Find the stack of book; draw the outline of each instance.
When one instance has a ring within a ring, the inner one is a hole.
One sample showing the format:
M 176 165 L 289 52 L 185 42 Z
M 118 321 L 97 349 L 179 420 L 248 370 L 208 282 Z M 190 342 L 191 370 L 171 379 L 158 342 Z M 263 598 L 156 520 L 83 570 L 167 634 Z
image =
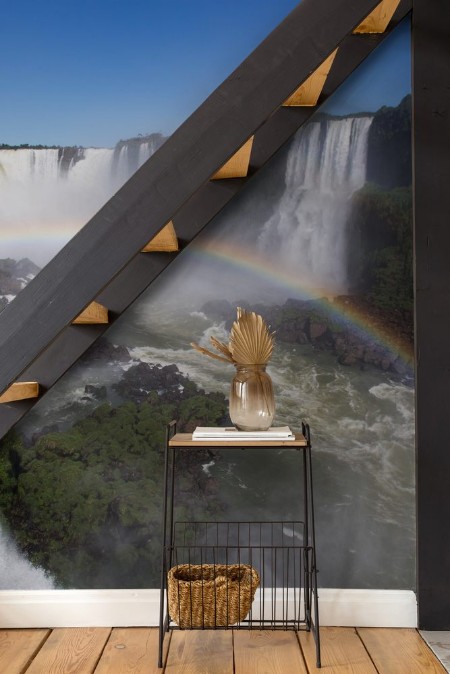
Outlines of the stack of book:
M 241 431 L 233 427 L 197 427 L 192 435 L 192 440 L 205 441 L 233 440 L 252 441 L 258 440 L 261 441 L 272 441 L 281 440 L 286 441 L 296 439 L 288 426 L 282 427 L 272 427 L 265 431 Z

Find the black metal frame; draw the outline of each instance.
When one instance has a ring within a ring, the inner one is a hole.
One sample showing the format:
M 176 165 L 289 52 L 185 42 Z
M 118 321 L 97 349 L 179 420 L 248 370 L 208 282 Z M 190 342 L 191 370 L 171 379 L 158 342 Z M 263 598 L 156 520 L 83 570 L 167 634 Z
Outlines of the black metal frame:
M 231 628 L 236 629 L 304 629 L 313 633 L 316 645 L 316 657 L 317 667 L 321 667 L 314 510 L 310 428 L 302 422 L 302 432 L 307 444 L 303 446 L 291 446 L 299 453 L 302 467 L 303 519 L 299 521 L 241 522 L 178 522 L 174 521 L 176 453 L 185 449 L 196 450 L 194 445 L 171 445 L 171 440 L 176 433 L 176 420 L 167 425 L 164 464 L 164 483 L 162 532 L 158 666 L 163 667 L 163 648 L 165 634 L 172 629 L 178 629 L 169 613 L 167 572 L 175 565 L 186 564 L 190 567 L 195 564 L 255 564 L 259 559 L 259 566 L 262 571 L 259 593 L 259 615 L 251 609 L 247 617 Z M 230 629 L 230 625 L 217 625 L 205 627 L 203 622 L 203 626 L 188 627 L 188 629 Z M 241 449 L 249 449 L 262 446 L 246 441 Z M 270 445 L 264 445 L 264 449 L 280 448 L 280 444 L 275 441 Z M 205 448 L 209 443 L 202 442 L 198 447 Z M 277 605 L 277 595 L 279 603 L 281 596 L 281 613 Z M 300 534 L 302 539 L 301 544 L 295 540 Z M 187 533 L 194 539 L 188 540 Z M 290 447 L 283 442 L 283 448 Z M 300 596 L 303 589 L 303 602 Z

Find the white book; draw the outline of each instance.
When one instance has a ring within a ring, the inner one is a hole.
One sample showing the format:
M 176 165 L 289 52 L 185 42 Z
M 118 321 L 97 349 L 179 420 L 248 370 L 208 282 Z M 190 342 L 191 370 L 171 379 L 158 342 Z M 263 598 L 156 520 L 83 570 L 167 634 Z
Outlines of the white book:
M 265 431 L 241 431 L 233 427 L 197 427 L 192 435 L 192 440 L 235 440 L 239 439 L 246 440 L 293 440 L 296 438 L 287 425 L 283 427 L 272 427 Z

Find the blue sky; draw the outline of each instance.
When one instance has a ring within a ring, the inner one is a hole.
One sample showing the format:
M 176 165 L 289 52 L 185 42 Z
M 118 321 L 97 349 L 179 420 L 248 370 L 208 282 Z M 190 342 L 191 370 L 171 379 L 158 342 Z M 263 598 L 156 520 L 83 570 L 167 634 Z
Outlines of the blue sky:
M 112 146 L 120 139 L 153 132 L 171 133 L 221 82 L 297 4 L 297 0 L 170 0 L 15 0 L 2 6 L 2 58 L 0 64 L 0 87 L 3 95 L 0 110 L 0 143 Z M 405 23 L 387 43 L 375 53 L 327 104 L 328 110 L 336 114 L 366 110 L 375 110 L 384 104 L 396 105 L 410 89 L 409 24 Z

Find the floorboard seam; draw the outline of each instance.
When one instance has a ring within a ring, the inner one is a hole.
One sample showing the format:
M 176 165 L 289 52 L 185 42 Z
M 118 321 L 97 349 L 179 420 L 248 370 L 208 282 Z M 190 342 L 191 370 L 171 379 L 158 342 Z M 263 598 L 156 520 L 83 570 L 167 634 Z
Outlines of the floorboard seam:
M 24 666 L 25 667 L 21 670 L 20 674 L 26 674 L 26 672 L 36 657 L 44 646 L 46 642 L 49 638 L 53 631 L 53 629 L 49 628 L 48 627 L 48 632 L 46 636 L 39 645 L 34 652 L 30 657 L 28 661 Z
M 92 671 L 92 674 L 96 674 L 95 673 L 102 658 L 105 650 L 110 640 L 114 630 L 114 628 L 111 628 L 109 634 L 108 638 L 106 639 L 102 649 Z
M 305 667 L 305 671 L 309 674 L 311 674 L 311 673 L 308 666 L 305 655 L 302 648 L 300 637 L 300 632 L 301 631 L 297 630 L 295 632 L 297 641 L 301 656 L 301 658 L 303 662 Z M 320 634 L 320 629 L 319 632 Z
M 365 650 L 368 655 L 369 658 L 372 663 L 377 674 L 380 674 L 379 670 L 376 665 L 374 660 L 371 655 L 357 627 L 354 627 L 355 631 Z

